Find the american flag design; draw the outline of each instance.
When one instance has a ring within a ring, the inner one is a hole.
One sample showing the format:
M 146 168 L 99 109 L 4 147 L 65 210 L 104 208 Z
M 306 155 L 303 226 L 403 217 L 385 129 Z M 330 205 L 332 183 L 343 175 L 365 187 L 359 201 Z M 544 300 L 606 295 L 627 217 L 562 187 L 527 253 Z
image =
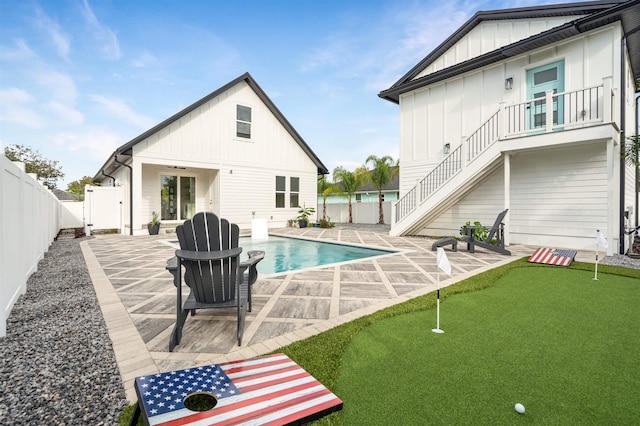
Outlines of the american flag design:
M 142 401 L 149 417 L 159 417 L 167 413 L 178 412 L 185 409 L 184 399 L 188 396 L 197 392 L 203 392 L 212 393 L 218 400 L 240 393 L 236 387 L 218 365 L 204 366 L 136 378 L 136 385 L 138 389 L 139 397 Z
M 531 263 L 537 263 L 561 266 L 569 266 L 574 259 L 577 253 L 576 251 L 568 250 L 559 250 L 548 248 L 538 248 L 527 261 Z
M 275 425 L 298 424 L 316 419 L 342 408 L 343 402 L 323 385 L 284 354 L 268 356 L 204 367 L 203 373 L 193 374 L 195 368 L 160 374 L 172 377 L 188 371 L 196 381 L 200 382 L 211 379 L 218 390 L 223 387 L 216 406 L 210 410 L 201 412 L 192 411 L 176 403 L 169 409 L 152 412 L 145 400 L 143 410 L 150 425 Z M 142 385 L 149 384 L 149 378 L 153 378 L 155 383 L 159 383 L 155 375 L 136 379 L 136 390 L 143 401 L 145 391 Z M 209 388 L 206 392 L 217 393 Z M 189 394 L 196 391 L 195 385 Z M 229 382 L 224 381 L 225 376 Z

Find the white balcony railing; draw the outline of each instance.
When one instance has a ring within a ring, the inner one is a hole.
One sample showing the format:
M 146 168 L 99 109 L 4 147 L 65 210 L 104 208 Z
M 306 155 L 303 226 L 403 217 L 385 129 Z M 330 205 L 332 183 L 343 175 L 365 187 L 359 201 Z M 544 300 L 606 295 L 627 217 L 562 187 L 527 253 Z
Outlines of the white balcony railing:
M 612 122 L 615 116 L 613 93 L 611 86 L 611 76 L 603 79 L 603 84 L 574 91 L 558 93 L 547 91 L 545 96 L 510 105 L 501 104 L 499 109 L 456 149 L 451 152 L 447 157 L 395 203 L 394 210 L 393 224 L 398 223 L 412 212 L 441 187 L 483 153 L 490 146 L 499 140 L 538 135 L 545 133 L 562 131 Z

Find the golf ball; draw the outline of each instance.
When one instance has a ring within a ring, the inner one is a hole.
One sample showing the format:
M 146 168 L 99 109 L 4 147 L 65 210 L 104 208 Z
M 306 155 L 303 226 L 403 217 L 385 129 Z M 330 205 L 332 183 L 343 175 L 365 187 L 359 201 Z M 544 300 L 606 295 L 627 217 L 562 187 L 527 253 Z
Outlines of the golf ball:
M 515 404 L 515 409 L 518 413 L 522 414 L 525 413 L 525 408 L 522 404 L 518 403 Z

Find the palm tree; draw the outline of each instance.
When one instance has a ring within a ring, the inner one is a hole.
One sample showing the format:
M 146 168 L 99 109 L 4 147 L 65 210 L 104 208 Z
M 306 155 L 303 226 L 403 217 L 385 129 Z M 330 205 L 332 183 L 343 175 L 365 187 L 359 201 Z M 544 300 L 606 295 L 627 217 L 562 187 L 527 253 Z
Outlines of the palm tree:
M 322 219 L 326 221 L 327 220 L 326 215 L 326 202 L 328 195 L 341 193 L 341 191 L 335 184 L 326 181 L 326 175 L 319 175 L 318 178 L 317 189 L 319 194 L 322 194 L 323 200 Z
M 384 224 L 383 201 L 382 190 L 397 174 L 399 172 L 398 161 L 394 161 L 392 157 L 387 155 L 382 157 L 378 157 L 374 155 L 370 155 L 366 160 L 365 164 L 368 168 L 367 175 L 368 181 L 371 182 L 378 191 L 379 215 L 379 224 Z
M 624 147 L 624 149 L 621 153 L 627 165 L 638 167 L 640 166 L 640 135 L 633 135 L 628 137 Z
M 349 223 L 353 223 L 352 218 L 352 196 L 363 182 L 362 176 L 356 173 L 347 170 L 340 165 L 333 170 L 333 179 L 340 191 L 348 200 Z

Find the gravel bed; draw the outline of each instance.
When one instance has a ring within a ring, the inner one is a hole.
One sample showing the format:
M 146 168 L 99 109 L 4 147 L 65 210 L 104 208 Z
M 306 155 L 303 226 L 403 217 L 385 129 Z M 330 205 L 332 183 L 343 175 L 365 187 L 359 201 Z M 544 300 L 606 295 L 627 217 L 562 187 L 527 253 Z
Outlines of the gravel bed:
M 7 336 L 0 339 L 0 425 L 117 425 L 117 418 L 127 403 L 109 336 L 79 245 L 83 239 L 59 239 L 53 243 L 38 266 L 38 271 L 28 279 L 27 291 L 15 304 L 7 322 Z
M 619 266 L 636 269 L 640 269 L 640 258 L 632 258 L 628 256 L 622 255 L 615 255 L 611 256 L 607 256 L 597 263 L 604 264 L 608 265 Z

